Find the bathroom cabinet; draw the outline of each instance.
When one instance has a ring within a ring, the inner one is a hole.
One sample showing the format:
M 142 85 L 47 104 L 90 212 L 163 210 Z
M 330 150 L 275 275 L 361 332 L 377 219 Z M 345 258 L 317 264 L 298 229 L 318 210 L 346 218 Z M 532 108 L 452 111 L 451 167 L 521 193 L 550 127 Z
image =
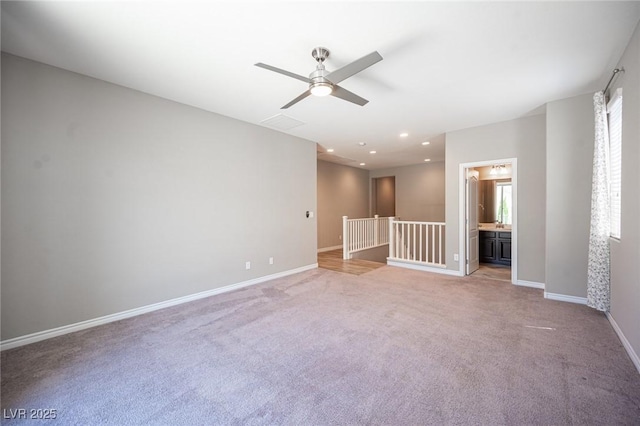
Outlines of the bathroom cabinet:
M 479 240 L 479 261 L 482 263 L 490 263 L 506 265 L 511 265 L 511 232 L 505 231 L 482 231 L 481 229 Z

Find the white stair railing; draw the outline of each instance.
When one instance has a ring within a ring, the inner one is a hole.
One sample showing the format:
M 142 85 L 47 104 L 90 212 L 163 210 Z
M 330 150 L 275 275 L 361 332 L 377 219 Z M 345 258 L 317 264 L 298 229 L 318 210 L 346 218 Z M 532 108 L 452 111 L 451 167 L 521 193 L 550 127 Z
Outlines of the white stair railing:
M 391 217 L 389 220 L 389 260 L 402 261 L 438 267 L 445 267 L 444 252 L 444 238 L 445 222 L 433 222 L 401 221 Z
M 389 218 L 385 217 L 381 218 L 377 215 L 372 218 L 366 218 L 350 219 L 346 216 L 343 216 L 343 259 L 350 259 L 352 254 L 356 252 L 373 248 L 389 243 Z

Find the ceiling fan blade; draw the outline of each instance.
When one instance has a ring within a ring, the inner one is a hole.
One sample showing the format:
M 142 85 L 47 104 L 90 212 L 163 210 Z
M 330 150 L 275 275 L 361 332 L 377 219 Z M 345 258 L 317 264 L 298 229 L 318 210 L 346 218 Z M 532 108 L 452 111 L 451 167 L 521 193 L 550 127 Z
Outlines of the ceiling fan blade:
M 337 85 L 334 85 L 331 95 L 358 105 L 363 106 L 369 102 L 369 101 L 341 87 Z
M 331 83 L 337 84 L 346 79 L 361 71 L 382 60 L 382 56 L 376 51 L 373 52 L 334 71 L 325 76 Z
M 312 94 L 311 93 L 309 89 L 294 99 L 287 104 L 280 108 L 282 109 L 286 109 L 302 100 L 303 99 L 307 97 Z
M 278 73 L 297 79 L 302 81 L 306 83 L 311 83 L 311 80 L 308 78 L 288 71 L 275 67 L 262 63 L 256 63 L 255 66 L 259 67 Z

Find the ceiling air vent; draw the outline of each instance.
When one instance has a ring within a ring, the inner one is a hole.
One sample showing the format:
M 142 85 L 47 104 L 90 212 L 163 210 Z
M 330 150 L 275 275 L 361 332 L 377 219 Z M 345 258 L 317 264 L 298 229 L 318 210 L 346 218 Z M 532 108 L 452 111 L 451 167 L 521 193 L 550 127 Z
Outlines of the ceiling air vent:
M 263 125 L 277 129 L 282 130 L 288 130 L 306 124 L 303 122 L 283 114 L 278 114 L 259 122 Z

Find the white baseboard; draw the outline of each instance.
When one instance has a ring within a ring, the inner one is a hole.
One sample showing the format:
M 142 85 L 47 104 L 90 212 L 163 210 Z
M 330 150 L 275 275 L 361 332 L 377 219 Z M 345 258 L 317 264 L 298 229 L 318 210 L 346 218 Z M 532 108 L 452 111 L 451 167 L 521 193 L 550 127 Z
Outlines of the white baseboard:
M 587 297 L 581 297 L 559 294 L 553 293 L 549 293 L 545 291 L 544 294 L 544 298 L 554 300 L 566 302 L 587 305 Z
M 532 288 L 543 289 L 545 288 L 545 284 L 543 283 L 529 281 L 523 280 L 518 280 L 513 284 L 520 286 L 528 287 Z
M 205 291 L 125 311 L 52 329 L 10 339 L 0 342 L 0 351 L 14 348 L 70 333 L 86 329 L 132 317 L 165 308 L 228 292 L 294 274 L 317 268 L 319 264 L 315 263 L 298 268 L 277 273 Z
M 459 271 L 446 269 L 443 267 L 437 267 L 427 266 L 417 262 L 392 260 L 387 257 L 387 265 L 392 266 L 405 268 L 410 269 L 423 271 L 436 273 L 440 274 L 458 276 L 463 276 Z
M 320 248 L 316 251 L 319 253 L 324 252 L 331 251 L 344 248 L 343 247 L 343 245 L 337 245 L 335 246 Z
M 606 315 L 610 323 L 615 331 L 628 354 L 639 373 L 640 373 L 640 358 L 633 348 L 612 316 L 609 312 L 606 312 Z

